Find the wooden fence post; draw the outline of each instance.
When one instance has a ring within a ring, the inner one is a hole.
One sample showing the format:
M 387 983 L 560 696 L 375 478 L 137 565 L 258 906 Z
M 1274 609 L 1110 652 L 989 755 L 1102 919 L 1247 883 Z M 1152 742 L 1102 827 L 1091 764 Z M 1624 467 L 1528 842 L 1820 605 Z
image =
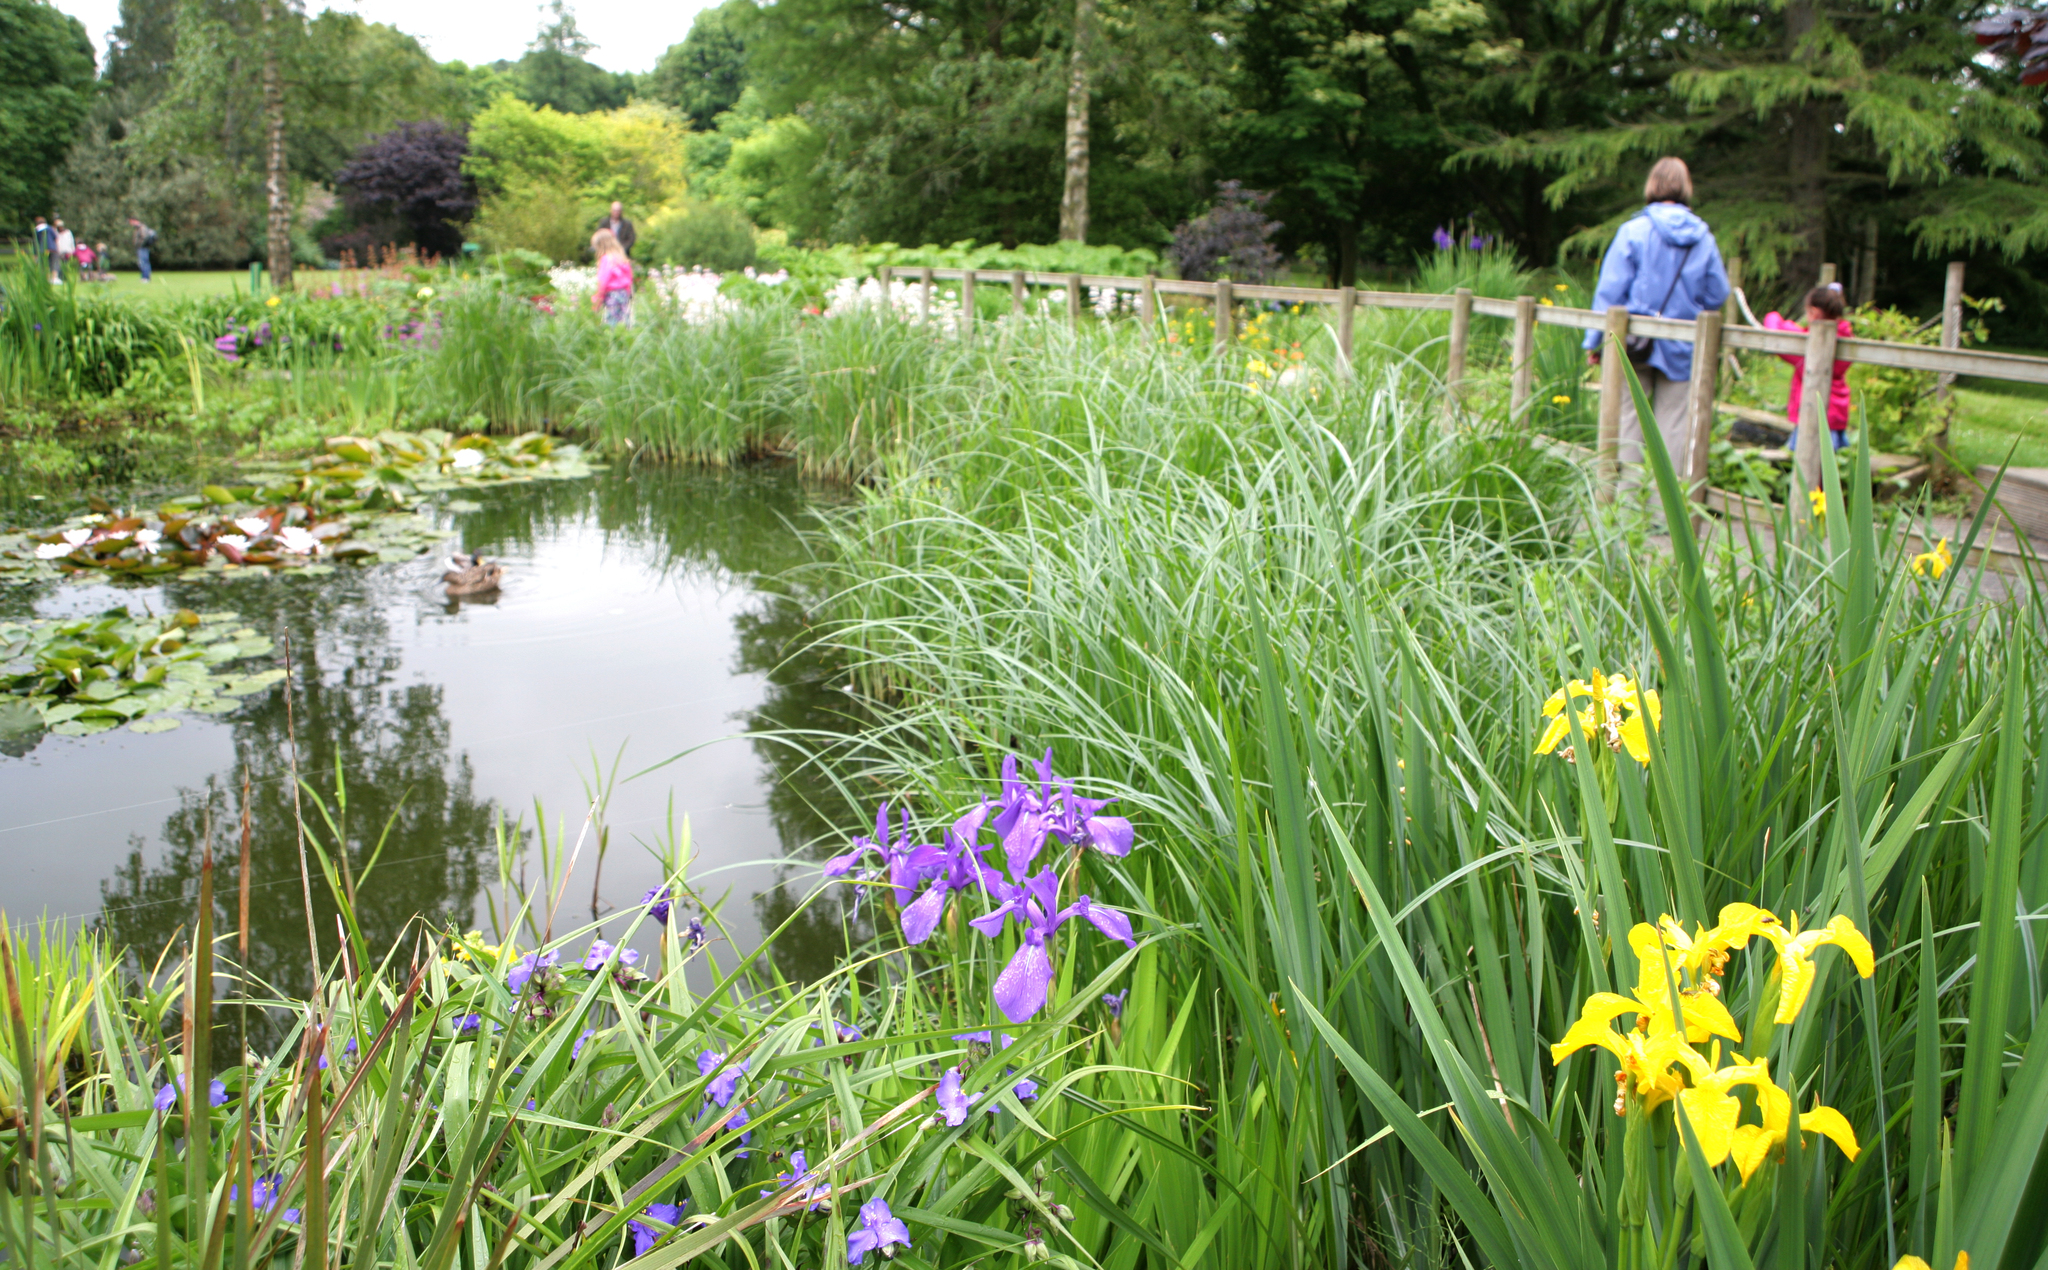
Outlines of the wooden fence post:
M 1356 296 L 1356 288 L 1351 285 L 1340 288 L 1338 304 L 1336 334 L 1339 363 L 1338 370 L 1341 377 L 1348 380 L 1354 376 L 1354 339 Z
M 1834 263 L 1828 262 L 1821 265 L 1820 276 L 1818 285 L 1826 286 L 1837 281 L 1837 268 Z
M 1729 294 L 1722 307 L 1724 327 L 1741 324 L 1742 316 L 1736 298 L 1736 292 L 1743 288 L 1743 262 L 1741 256 L 1734 256 L 1725 263 L 1729 285 Z M 1739 382 L 1744 376 L 1735 349 L 1727 348 L 1723 355 L 1728 370 Z
M 1517 296 L 1512 347 L 1511 418 L 1522 413 L 1534 395 L 1536 314 L 1536 300 L 1534 296 Z
M 1832 452 L 1827 420 L 1837 328 L 1834 323 L 1823 321 L 1814 323 L 1806 345 L 1799 426 L 1795 462 L 1805 490 L 1821 488 L 1821 464 Z M 1804 500 L 1793 499 L 1795 517 L 1810 519 L 1811 511 Z
M 881 288 L 885 313 L 893 307 L 890 302 L 893 271 L 893 266 L 883 265 L 877 271 L 877 279 Z
M 1016 315 L 1023 315 L 1026 307 L 1026 276 L 1024 270 L 1012 271 L 1011 283 L 1012 312 Z
M 1234 323 L 1231 280 L 1223 279 L 1217 282 L 1213 309 L 1214 333 L 1214 348 L 1219 353 L 1226 352 L 1234 337 Z
M 1958 350 L 1960 343 L 1965 262 L 1955 261 L 1948 264 L 1941 317 L 1940 346 L 1945 350 Z M 1950 394 L 1956 378 L 1953 373 L 1943 373 L 1938 378 L 1938 396 L 1945 401 Z
M 1078 332 L 1081 320 L 1082 298 L 1081 274 L 1071 273 L 1066 277 L 1065 286 L 1069 328 Z
M 919 292 L 918 301 L 918 311 L 920 324 L 928 324 L 930 319 L 933 286 L 932 267 L 924 266 L 918 269 Z
M 960 332 L 964 339 L 972 335 L 975 319 L 975 269 L 969 268 L 964 270 L 961 282 L 961 305 Z
M 1619 475 L 1619 433 L 1624 397 L 1629 391 L 1624 373 L 1629 313 L 1622 305 L 1607 309 L 1601 353 L 1601 393 L 1596 436 L 1596 500 L 1605 504 L 1614 501 Z
M 1721 340 L 1722 316 L 1718 311 L 1701 312 L 1696 318 L 1690 393 L 1691 419 L 1688 454 L 1684 463 L 1674 465 L 1679 476 L 1686 483 L 1693 501 L 1703 502 L 1715 419 Z
M 1137 315 L 1141 326 L 1150 329 L 1156 321 L 1157 303 L 1156 285 L 1157 279 L 1156 274 L 1149 272 L 1143 278 L 1139 295 Z
M 1460 287 L 1453 292 L 1446 376 L 1446 426 L 1453 426 L 1455 422 L 1453 407 L 1462 390 L 1467 368 L 1473 294 L 1470 288 Z

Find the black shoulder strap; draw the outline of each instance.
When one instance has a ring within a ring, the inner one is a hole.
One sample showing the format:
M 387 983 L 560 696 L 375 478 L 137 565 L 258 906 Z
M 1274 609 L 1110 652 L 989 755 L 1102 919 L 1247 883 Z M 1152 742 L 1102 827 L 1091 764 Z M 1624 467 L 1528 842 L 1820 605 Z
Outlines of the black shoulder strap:
M 1682 273 L 1685 266 L 1689 261 L 1690 253 L 1697 244 L 1696 242 L 1686 247 L 1677 268 L 1674 272 L 1674 276 L 1665 296 L 1653 316 L 1661 317 L 1682 277 Z

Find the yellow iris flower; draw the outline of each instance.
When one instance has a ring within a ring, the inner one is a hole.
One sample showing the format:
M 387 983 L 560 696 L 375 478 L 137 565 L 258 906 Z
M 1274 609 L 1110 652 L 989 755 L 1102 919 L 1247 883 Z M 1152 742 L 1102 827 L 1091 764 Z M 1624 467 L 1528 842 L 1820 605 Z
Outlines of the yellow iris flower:
M 1909 562 L 1915 576 L 1931 576 L 1938 581 L 1953 563 L 1953 558 L 1948 549 L 1947 538 L 1940 539 L 1932 550 L 1914 555 Z
M 1792 1097 L 1769 1078 L 1767 1058 L 1745 1063 L 1737 1055 L 1738 1063 L 1701 1077 L 1679 1096 L 1708 1165 L 1716 1166 L 1732 1158 L 1745 1183 L 1773 1149 L 1787 1141 Z M 1801 1131 L 1819 1133 L 1833 1140 L 1852 1162 L 1861 1151 L 1854 1132 L 1845 1117 L 1834 1109 L 1817 1104 L 1800 1115 Z M 1744 1084 L 1754 1089 L 1763 1121 L 1761 1125 L 1738 1124 L 1742 1105 L 1729 1091 Z
M 1809 492 L 1809 498 L 1813 517 L 1817 519 L 1824 517 L 1827 511 L 1827 503 L 1825 491 L 1816 489 Z
M 1649 763 L 1647 726 L 1661 727 L 1661 701 L 1655 690 L 1639 690 L 1636 684 L 1624 676 L 1607 677 L 1596 669 L 1590 682 L 1574 679 L 1545 702 L 1542 712 L 1551 721 L 1540 739 L 1535 753 L 1551 754 L 1570 734 L 1571 723 L 1566 710 L 1585 698 L 1587 705 L 1575 711 L 1579 727 L 1587 742 L 1603 738 L 1611 750 L 1625 751 L 1642 766 Z
M 1647 1111 L 1678 1096 L 1686 1087 L 1683 1072 L 1673 1070 L 1676 1065 L 1700 1078 L 1710 1073 L 1706 1062 L 1671 1025 L 1669 1010 L 1655 1010 L 1634 999 L 1611 993 L 1595 993 L 1584 1003 L 1580 1018 L 1551 1049 L 1554 1065 L 1579 1049 L 1594 1045 L 1615 1055 L 1622 1067 L 1624 1080 L 1633 1084 Z M 1611 1026 L 1617 1016 L 1633 1012 L 1650 1025 L 1618 1032 Z
M 1684 1023 L 1686 1040 L 1697 1045 L 1714 1036 L 1721 1036 L 1738 1043 L 1743 1039 L 1739 1027 L 1718 996 L 1718 985 L 1710 982 L 1708 976 L 1718 973 L 1719 963 L 1693 962 L 1684 949 L 1666 945 L 1667 934 L 1646 923 L 1638 923 L 1630 933 L 1630 943 L 1639 960 L 1639 977 L 1632 994 L 1654 1015 L 1650 1028 L 1671 1027 L 1670 984 L 1673 977 L 1680 981 L 1680 1014 Z
M 1892 1270 L 1932 1270 L 1928 1262 L 1916 1255 L 1909 1254 L 1899 1257 Z M 1969 1258 L 1967 1251 L 1958 1251 L 1954 1270 L 1968 1270 Z
M 1810 994 L 1815 977 L 1813 957 L 1821 946 L 1832 944 L 1847 953 L 1861 978 L 1874 974 L 1874 956 L 1871 944 L 1848 917 L 1838 914 L 1822 927 L 1800 931 L 1796 913 L 1789 928 L 1767 911 L 1748 904 L 1733 904 L 1723 907 L 1718 926 L 1704 938 L 1730 948 L 1744 948 L 1751 934 L 1770 940 L 1778 950 L 1782 992 L 1773 1022 L 1781 1024 L 1795 1021 Z

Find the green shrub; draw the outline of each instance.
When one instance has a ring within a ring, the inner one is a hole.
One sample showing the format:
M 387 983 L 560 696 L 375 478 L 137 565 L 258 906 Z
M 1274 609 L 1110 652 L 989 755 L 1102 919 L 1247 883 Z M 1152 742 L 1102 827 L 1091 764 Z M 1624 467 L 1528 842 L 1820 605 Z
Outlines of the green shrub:
M 532 251 L 556 262 L 580 259 L 587 253 L 588 236 L 587 227 L 599 213 L 598 205 L 567 185 L 534 182 L 515 184 L 502 193 L 484 198 L 472 229 L 475 238 L 488 250 L 501 252 L 517 248 Z
M 718 202 L 703 202 L 663 212 L 648 222 L 646 254 L 659 263 L 702 267 L 720 272 L 735 272 L 756 262 L 755 228 L 739 210 Z

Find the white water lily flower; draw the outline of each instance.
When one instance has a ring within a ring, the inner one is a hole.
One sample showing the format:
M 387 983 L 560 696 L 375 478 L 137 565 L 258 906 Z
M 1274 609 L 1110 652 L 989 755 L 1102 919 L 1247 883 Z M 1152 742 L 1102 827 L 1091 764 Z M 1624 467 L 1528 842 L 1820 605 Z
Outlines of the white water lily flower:
M 277 538 L 283 550 L 293 554 L 316 554 L 320 546 L 319 540 L 311 533 L 302 527 L 296 526 L 288 526 L 279 531 Z
M 246 517 L 238 519 L 233 522 L 241 531 L 252 539 L 259 538 L 267 534 L 271 528 L 268 519 L 257 517 Z
M 160 532 L 156 530 L 144 528 L 134 532 L 134 543 L 148 553 L 155 553 L 158 549 L 157 545 L 162 536 Z
M 239 552 L 246 552 L 249 546 L 249 540 L 241 535 L 233 534 L 221 534 L 215 540 L 216 545 L 230 547 Z
M 453 457 L 453 466 L 459 470 L 473 469 L 482 466 L 486 458 L 480 450 L 473 448 L 464 448 L 456 451 Z
M 58 559 L 69 555 L 76 549 L 74 545 L 59 542 L 38 544 L 36 551 L 36 558 L 42 560 Z

